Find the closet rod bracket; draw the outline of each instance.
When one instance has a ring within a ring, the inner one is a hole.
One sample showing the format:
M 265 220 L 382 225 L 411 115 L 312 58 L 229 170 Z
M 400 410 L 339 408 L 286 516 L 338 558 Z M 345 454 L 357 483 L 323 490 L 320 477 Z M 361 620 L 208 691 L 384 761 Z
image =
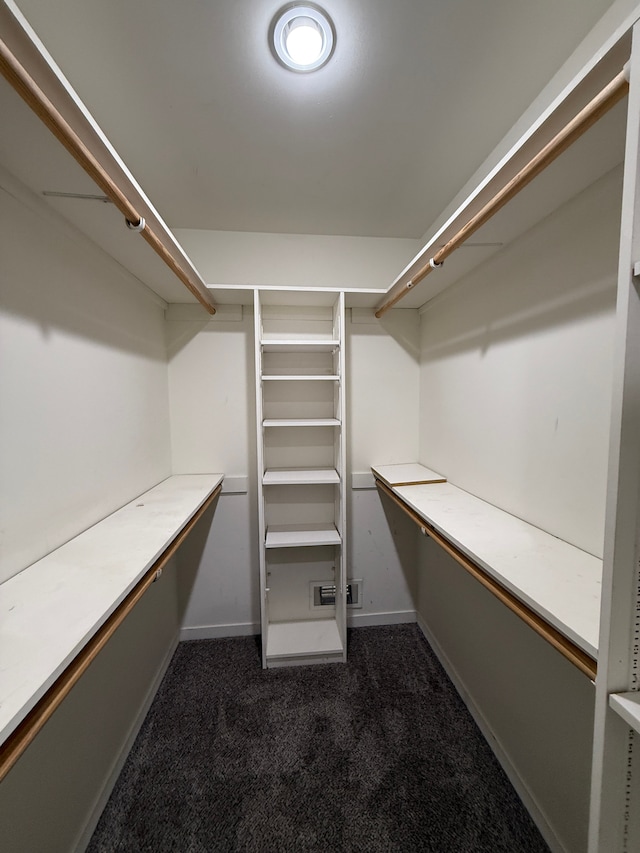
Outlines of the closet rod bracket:
M 139 216 L 139 222 L 135 223 L 125 217 L 126 224 L 129 229 L 135 232 L 142 232 L 146 226 L 146 222 L 144 217 Z

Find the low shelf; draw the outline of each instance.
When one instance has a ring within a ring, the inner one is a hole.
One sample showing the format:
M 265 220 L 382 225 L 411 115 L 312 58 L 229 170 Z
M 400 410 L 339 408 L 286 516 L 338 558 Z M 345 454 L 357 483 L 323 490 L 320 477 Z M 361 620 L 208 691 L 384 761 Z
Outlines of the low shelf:
M 595 557 L 448 483 L 410 485 L 389 487 L 382 481 L 375 466 L 373 472 L 380 490 L 388 494 L 431 536 L 525 621 L 591 678 L 595 678 L 598 644 L 602 561 Z
M 223 474 L 172 476 L 0 585 L 0 743 L 0 778 L 6 773 L 86 667 L 90 649 L 89 662 L 103 645 L 105 631 L 113 632 L 221 489 Z
M 337 655 L 341 656 L 344 648 L 335 619 L 308 619 L 310 620 L 273 623 L 269 625 L 267 641 L 267 658 L 271 664 L 274 658 L 282 658 L 288 662 L 292 658 L 314 658 Z

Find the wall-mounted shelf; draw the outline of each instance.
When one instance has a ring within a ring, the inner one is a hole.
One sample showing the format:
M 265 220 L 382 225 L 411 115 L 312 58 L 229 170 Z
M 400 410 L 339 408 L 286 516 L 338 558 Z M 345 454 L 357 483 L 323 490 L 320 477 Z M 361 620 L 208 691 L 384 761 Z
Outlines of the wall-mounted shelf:
M 567 656 L 591 677 L 595 677 L 598 645 L 602 568 L 601 560 L 448 483 L 382 486 L 396 501 L 415 515 L 414 521 L 424 527 L 428 535 L 439 536 L 487 576 L 525 606 L 534 618 L 528 620 L 543 635 L 545 623 L 551 628 L 547 635 L 562 652 L 556 634 L 567 639 Z M 380 479 L 377 467 L 373 469 L 374 475 Z
M 18 751 L 30 742 L 30 734 L 43 724 L 86 667 L 104 640 L 137 600 L 141 585 L 147 586 L 153 579 L 149 572 L 160 568 L 171 555 L 202 509 L 210 504 L 221 488 L 223 474 L 172 476 L 1 584 L 0 589 L 0 669 L 3 675 L 0 697 L 0 741 L 11 737 L 0 751 L 0 776 L 9 769 Z

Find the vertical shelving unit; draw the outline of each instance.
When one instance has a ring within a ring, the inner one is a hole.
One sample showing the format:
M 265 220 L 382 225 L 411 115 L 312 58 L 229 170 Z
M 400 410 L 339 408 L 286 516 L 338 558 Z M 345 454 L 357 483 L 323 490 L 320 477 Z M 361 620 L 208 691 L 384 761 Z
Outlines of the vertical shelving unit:
M 254 295 L 258 481 L 262 642 L 263 667 L 346 661 L 346 584 L 345 441 L 344 294 L 266 292 L 255 290 Z
M 600 638 L 596 692 L 589 845 L 589 853 L 634 853 L 640 849 L 640 410 L 638 403 L 640 396 L 640 216 L 640 21 L 633 26 L 632 50 L 629 68 L 630 84 L 627 118 L 617 297 L 614 368 L 612 399 Z

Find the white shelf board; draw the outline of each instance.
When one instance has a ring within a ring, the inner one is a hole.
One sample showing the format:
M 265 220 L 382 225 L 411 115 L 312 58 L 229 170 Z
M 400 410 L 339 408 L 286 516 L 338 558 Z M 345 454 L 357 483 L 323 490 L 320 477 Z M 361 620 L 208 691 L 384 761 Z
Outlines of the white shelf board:
M 340 377 L 334 374 L 262 374 L 262 381 L 339 381 Z
M 609 697 L 609 703 L 611 708 L 630 726 L 637 732 L 640 733 L 640 692 L 628 692 L 619 694 L 611 694 Z
M 393 491 L 421 517 L 502 585 L 590 656 L 597 660 L 602 572 L 602 560 L 448 483 L 434 485 L 394 486 Z
M 340 426 L 340 420 L 333 418 L 319 418 L 277 419 L 269 418 L 263 420 L 263 427 L 313 427 Z
M 296 621 L 270 624 L 267 633 L 267 658 L 293 657 L 339 653 L 343 652 L 343 645 L 335 619 L 312 619 L 304 621 Z
M 418 463 L 400 463 L 390 465 L 372 466 L 372 470 L 377 477 L 390 487 L 406 485 L 427 484 L 446 483 L 446 478 L 440 474 Z
M 296 485 L 319 484 L 337 484 L 341 481 L 337 471 L 333 468 L 313 469 L 267 469 L 263 476 L 263 485 Z
M 172 476 L 0 585 L 0 741 L 4 741 L 51 686 L 222 481 L 222 474 Z
M 263 338 L 261 341 L 263 352 L 330 352 L 340 348 L 340 341 L 335 339 L 328 340 L 316 339 L 273 339 Z
M 266 530 L 265 548 L 308 547 L 330 545 L 341 545 L 341 536 L 333 523 L 329 524 L 317 523 L 319 524 L 271 525 Z

